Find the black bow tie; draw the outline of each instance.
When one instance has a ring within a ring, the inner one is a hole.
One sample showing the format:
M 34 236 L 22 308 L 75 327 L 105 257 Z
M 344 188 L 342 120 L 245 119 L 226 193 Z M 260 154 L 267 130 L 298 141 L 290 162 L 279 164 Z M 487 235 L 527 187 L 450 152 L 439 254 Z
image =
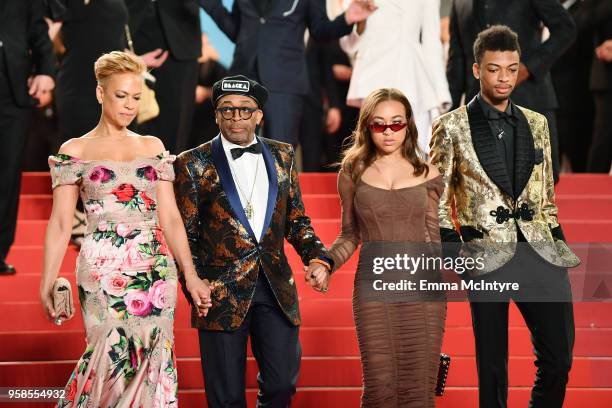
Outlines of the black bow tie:
M 261 143 L 257 143 L 244 148 L 234 148 L 230 149 L 231 157 L 232 155 L 233 160 L 240 158 L 243 154 L 247 152 L 255 154 L 261 154 L 262 152 L 262 148 Z
M 517 120 L 518 120 L 517 116 L 515 115 L 513 109 L 510 109 L 510 113 L 507 112 L 495 111 L 492 110 L 488 112 L 488 119 L 491 120 L 505 120 L 509 123 L 512 124 Z

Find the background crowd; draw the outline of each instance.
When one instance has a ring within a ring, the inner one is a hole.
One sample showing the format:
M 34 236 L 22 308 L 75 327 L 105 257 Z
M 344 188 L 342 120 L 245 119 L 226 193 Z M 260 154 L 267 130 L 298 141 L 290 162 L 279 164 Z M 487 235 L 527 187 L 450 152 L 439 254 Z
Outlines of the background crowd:
M 130 49 L 142 58 L 153 76 L 147 83 L 155 92 L 160 114 L 133 126 L 136 132 L 158 136 L 173 154 L 206 142 L 217 134 L 210 98 L 212 84 L 226 74 L 243 74 L 258 80 L 272 92 L 266 109 L 262 135 L 298 145 L 302 171 L 336 171 L 342 146 L 354 129 L 360 103 L 369 92 L 380 87 L 396 87 L 406 94 L 413 106 L 421 150 L 428 152 L 431 122 L 439 115 L 469 101 L 478 90 L 472 74 L 472 45 L 478 32 L 494 24 L 505 24 L 518 33 L 522 51 L 519 84 L 512 97 L 516 103 L 546 115 L 550 130 L 556 179 L 561 172 L 611 172 L 612 151 L 612 2 L 605 0 L 248 0 L 33 0 L 20 2 L 0 0 L 0 131 L 5 142 L 0 161 L 3 172 L 1 190 L 7 193 L 0 202 L 0 261 L 5 257 L 13 238 L 21 171 L 47 170 L 47 158 L 66 140 L 83 135 L 97 125 L 101 112 L 94 93 L 93 62 L 106 51 Z M 201 9 L 236 46 L 232 63 L 225 67 L 203 33 L 212 28 L 200 24 Z M 353 24 L 363 19 L 364 5 L 378 7 L 364 22 Z
M 530 1 L 452 0 L 377 0 L 378 10 L 368 19 L 368 29 L 361 37 L 356 30 L 341 38 L 335 38 L 310 21 L 296 21 L 296 25 L 305 24 L 317 35 L 304 37 L 304 57 L 298 45 L 291 50 L 282 42 L 280 54 L 267 37 L 274 38 L 273 28 L 267 34 L 260 29 L 266 5 L 275 1 L 235 0 L 234 11 L 253 2 L 253 26 L 238 27 L 230 10 L 225 9 L 221 0 L 203 0 L 199 1 L 231 40 L 236 41 L 238 30 L 253 44 L 238 44 L 235 57 L 242 59 L 226 66 L 219 62 L 219 55 L 204 34 L 211 27 L 200 27 L 199 6 L 196 0 L 165 1 L 135 0 L 46 0 L 45 17 L 49 25 L 58 72 L 54 91 L 33 107 L 23 170 L 46 170 L 46 157 L 66 140 L 84 134 L 98 123 L 100 110 L 92 91 L 95 83 L 91 68 L 94 60 L 104 52 L 128 48 L 127 30 L 131 31 L 135 52 L 143 57 L 156 80 L 154 87 L 160 108 L 159 117 L 140 125 L 136 130 L 160 136 L 172 152 L 179 152 L 209 140 L 218 133 L 209 100 L 212 84 L 229 72 L 251 75 L 280 94 L 298 96 L 296 112 L 283 112 L 288 104 L 284 99 L 276 108 L 284 116 L 295 116 L 297 125 L 267 136 L 301 146 L 303 171 L 334 171 L 342 144 L 353 130 L 359 103 L 372 89 L 393 85 L 408 95 L 415 108 L 422 149 L 426 151 L 430 122 L 438 115 L 470 99 L 476 90 L 470 67 L 473 62 L 471 46 L 477 32 L 493 24 L 502 23 L 519 32 L 528 78 L 513 96 L 516 103 L 546 114 L 552 133 L 558 133 L 557 165 L 561 172 L 609 172 L 612 149 L 608 114 L 596 115 L 596 111 L 610 112 L 610 59 L 612 52 L 612 4 L 601 0 Z M 341 14 L 351 0 L 327 0 L 326 11 L 331 20 Z M 307 67 L 302 79 L 299 64 L 303 61 Z M 298 61 L 298 70 L 288 66 L 292 60 Z M 265 8 L 259 13 L 258 2 Z M 572 20 L 566 19 L 566 9 Z

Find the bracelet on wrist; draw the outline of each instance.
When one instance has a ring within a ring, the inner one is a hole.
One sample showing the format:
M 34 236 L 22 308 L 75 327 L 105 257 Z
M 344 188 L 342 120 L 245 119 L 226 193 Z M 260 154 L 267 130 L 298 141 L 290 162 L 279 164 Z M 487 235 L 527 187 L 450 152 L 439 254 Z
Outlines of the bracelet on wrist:
M 315 263 L 320 264 L 326 267 L 329 273 L 330 271 L 331 273 L 331 265 L 327 262 L 323 261 L 322 259 L 314 258 L 309 261 L 309 264 Z

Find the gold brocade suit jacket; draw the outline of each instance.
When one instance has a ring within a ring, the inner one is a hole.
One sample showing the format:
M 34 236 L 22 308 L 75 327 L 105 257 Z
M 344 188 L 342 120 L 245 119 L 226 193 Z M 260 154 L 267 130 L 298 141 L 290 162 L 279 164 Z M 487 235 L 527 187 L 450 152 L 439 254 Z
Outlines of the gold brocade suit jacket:
M 175 162 L 176 179 L 175 184 L 176 199 L 184 222 L 193 259 L 199 277 L 211 281 L 211 296 L 213 305 L 205 318 L 199 318 L 192 304 L 192 326 L 201 329 L 228 331 L 237 329 L 242 323 L 249 309 L 258 275 L 262 270 L 277 301 L 289 321 L 294 325 L 300 325 L 297 290 L 293 275 L 284 252 L 284 238 L 294 247 L 305 265 L 311 259 L 327 255 L 325 248 L 311 226 L 310 218 L 306 216 L 300 190 L 292 145 L 258 137 L 258 142 L 262 143 L 263 155 L 269 181 L 268 202 L 262 235 L 257 241 L 245 215 L 219 135 L 211 141 L 180 154 Z M 181 271 L 179 278 L 186 296 L 191 299 L 184 286 L 184 277 Z
M 581 262 L 567 245 L 557 216 L 551 160 L 548 124 L 545 116 L 516 105 L 518 118 L 515 132 L 514 185 L 510 182 L 505 165 L 496 149 L 495 140 L 485 115 L 475 97 L 470 103 L 438 118 L 433 125 L 433 137 L 430 145 L 432 162 L 443 175 L 445 188 L 440 200 L 439 214 L 442 242 L 468 242 L 473 256 L 483 257 L 484 268 L 470 272 L 472 276 L 484 275 L 501 267 L 512 258 L 516 249 L 519 228 L 527 241 L 541 257 L 552 264 L 562 267 L 573 267 Z M 453 203 L 455 207 L 459 233 L 456 229 L 452 217 Z

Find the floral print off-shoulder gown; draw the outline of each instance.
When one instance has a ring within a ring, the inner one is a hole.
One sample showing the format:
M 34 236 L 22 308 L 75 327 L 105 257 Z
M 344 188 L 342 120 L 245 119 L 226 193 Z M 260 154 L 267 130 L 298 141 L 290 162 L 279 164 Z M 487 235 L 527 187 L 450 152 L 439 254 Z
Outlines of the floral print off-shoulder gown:
M 173 322 L 177 288 L 177 274 L 174 261 L 168 251 L 158 220 L 156 209 L 156 187 L 159 180 L 174 181 L 173 157 L 166 152 L 154 158 L 141 158 L 128 162 L 96 160 L 88 161 L 61 154 L 49 158 L 53 187 L 69 184 L 78 184 L 87 217 L 87 230 L 77 262 L 76 276 L 78 293 L 87 337 L 85 351 L 71 375 L 65 390 L 65 398 L 59 401 L 58 407 L 177 407 L 177 375 L 173 343 Z

